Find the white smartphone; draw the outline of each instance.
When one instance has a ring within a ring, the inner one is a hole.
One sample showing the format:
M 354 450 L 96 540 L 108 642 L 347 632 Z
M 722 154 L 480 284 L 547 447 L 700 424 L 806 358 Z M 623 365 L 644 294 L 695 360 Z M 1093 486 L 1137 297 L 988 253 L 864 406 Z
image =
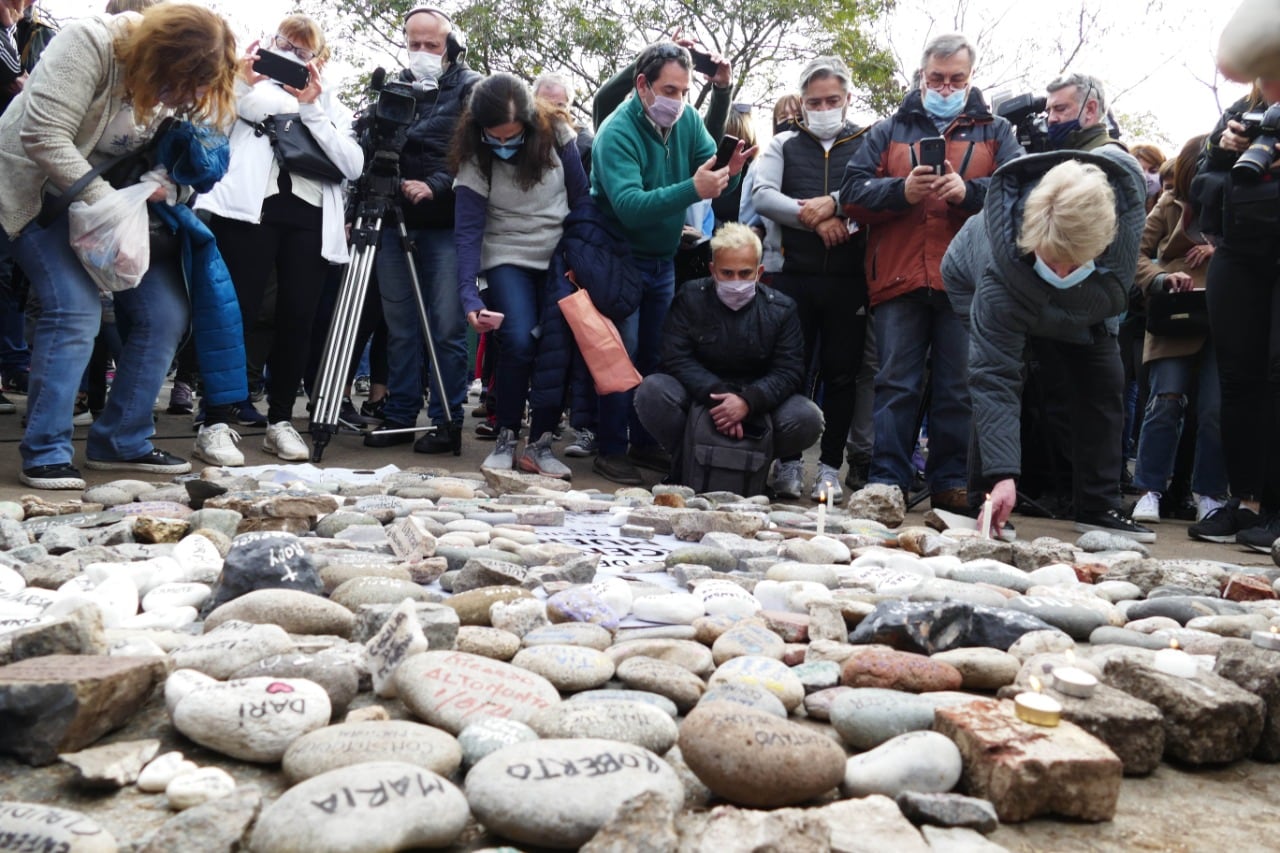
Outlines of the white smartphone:
M 478 316 L 493 321 L 493 328 L 497 328 L 501 326 L 505 317 L 504 313 L 492 311 L 483 308 L 478 314 Z

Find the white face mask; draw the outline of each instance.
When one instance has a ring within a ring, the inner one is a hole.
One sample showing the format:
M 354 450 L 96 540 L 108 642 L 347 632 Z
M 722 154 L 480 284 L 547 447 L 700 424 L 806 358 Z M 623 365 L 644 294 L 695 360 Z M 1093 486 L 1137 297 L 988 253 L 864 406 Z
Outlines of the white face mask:
M 715 278 L 716 295 L 724 305 L 734 311 L 739 310 L 751 301 L 756 293 L 756 279 L 723 281 Z
M 844 108 L 834 108 L 827 110 L 814 110 L 804 109 L 805 121 L 806 126 L 813 135 L 823 140 L 834 139 L 843 125 L 844 121 Z
M 424 51 L 409 52 L 408 68 L 418 80 L 434 82 L 438 79 L 442 71 L 442 56 Z

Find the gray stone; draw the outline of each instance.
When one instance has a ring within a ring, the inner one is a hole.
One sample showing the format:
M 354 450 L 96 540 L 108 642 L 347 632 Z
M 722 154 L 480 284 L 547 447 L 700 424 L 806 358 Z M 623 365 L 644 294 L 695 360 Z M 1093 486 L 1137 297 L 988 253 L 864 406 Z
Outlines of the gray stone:
M 919 832 L 903 815 L 892 799 L 879 795 L 872 795 L 864 798 L 838 801 L 810 811 L 826 823 L 830 834 L 830 850 L 834 853 L 878 853 L 889 850 L 899 853 L 929 853 L 930 848 Z
M 572 693 L 599 687 L 614 676 L 615 666 L 611 658 L 602 652 L 587 647 L 549 644 L 522 648 L 511 661 L 516 666 L 541 675 L 562 693 Z
M 415 617 L 432 650 L 446 650 L 454 647 L 459 626 L 458 611 L 444 604 L 425 602 L 414 602 L 413 607 Z M 363 605 L 357 613 L 357 624 L 352 636 L 354 642 L 367 642 L 377 633 L 396 610 L 397 604 Z
M 842 789 L 846 796 L 857 797 L 878 794 L 895 797 L 906 791 L 929 793 L 943 793 L 951 791 L 961 778 L 962 758 L 954 743 L 944 735 L 931 731 L 913 731 L 897 736 L 870 750 L 847 759 Z
M 783 662 L 771 658 L 755 655 L 745 655 L 733 658 L 718 666 L 708 682 L 710 686 L 726 683 L 741 683 L 762 687 L 778 698 L 789 712 L 799 706 L 804 697 L 804 686 Z
M 140 853 L 169 853 L 176 850 L 182 850 L 188 853 L 223 853 L 228 850 L 247 849 L 249 831 L 261 810 L 262 796 L 257 785 L 240 785 L 230 794 L 187 809 L 165 822 L 148 840 Z
M 277 625 L 290 634 L 319 634 L 349 637 L 354 629 L 356 618 L 350 610 L 319 595 L 294 589 L 257 589 L 246 593 L 214 609 L 204 620 L 204 629 L 207 633 L 228 622 L 235 621 L 267 625 Z
M 1220 565 L 1201 561 L 1179 561 L 1146 559 L 1117 565 L 1102 576 L 1103 581 L 1126 581 L 1134 584 L 1147 594 L 1160 586 L 1177 586 L 1186 587 L 1201 595 L 1216 597 L 1228 574 Z
M 1237 603 L 1207 596 L 1185 596 L 1179 595 L 1132 602 L 1124 609 L 1125 618 L 1130 622 L 1155 616 L 1164 616 L 1173 619 L 1183 625 L 1195 618 L 1212 615 L 1237 615 L 1246 612 L 1243 606 Z
M 1156 650 L 1169 647 L 1168 641 L 1160 637 L 1150 635 L 1126 628 L 1119 628 L 1108 626 L 1096 628 L 1089 636 L 1089 643 L 1094 646 L 1113 645 L 1124 645 L 1147 649 Z
M 342 583 L 331 594 L 332 601 L 353 612 L 359 612 L 360 608 L 368 605 L 387 604 L 397 605 L 407 598 L 414 601 L 429 601 L 428 592 L 412 581 L 385 577 L 374 577 L 366 576 L 353 578 Z
M 733 571 L 738 567 L 739 559 L 733 554 L 728 551 L 717 547 L 700 544 L 681 546 L 668 553 L 664 559 L 665 564 L 669 567 L 684 563 L 704 566 L 718 571 L 727 572 Z
M 579 645 L 604 651 L 612 645 L 612 636 L 608 630 L 597 624 L 585 622 L 566 622 L 558 624 L 535 628 L 522 636 L 522 644 L 526 647 L 549 644 Z
M 242 668 L 265 657 L 294 651 L 294 644 L 285 631 L 277 625 L 257 624 L 229 620 L 210 632 L 194 638 L 171 654 L 174 667 L 180 669 L 194 669 L 218 679 L 228 678 Z
M 231 600 L 253 590 L 273 588 L 293 589 L 311 593 L 321 593 L 323 585 L 315 565 L 301 541 L 296 536 L 275 533 L 271 534 L 245 534 L 237 537 L 226 556 L 221 574 L 205 609 L 210 611 Z
M 660 755 L 665 753 L 675 744 L 678 733 L 675 721 L 660 709 L 643 702 L 615 700 L 590 702 L 562 702 L 537 713 L 528 720 L 529 726 L 543 738 L 571 738 L 590 737 L 635 744 Z
M 1099 530 L 1093 530 L 1080 535 L 1075 544 L 1078 549 L 1091 553 L 1111 551 L 1134 551 L 1146 556 L 1150 553 L 1147 547 L 1133 539 L 1122 535 Z
M 785 719 L 788 715 L 788 711 L 779 698 L 764 687 L 756 684 L 732 681 L 709 685 L 697 704 L 729 703 Z
M 676 706 L 671 699 L 655 692 L 633 689 L 602 688 L 594 690 L 580 692 L 567 697 L 566 702 L 579 703 L 608 702 L 620 701 L 627 702 L 640 702 L 649 705 L 662 711 L 672 718 L 676 718 L 679 713 Z
M 658 792 L 646 791 L 622 803 L 610 821 L 606 824 L 580 849 L 580 853 L 614 853 L 624 850 L 634 853 L 665 853 L 677 849 L 679 840 L 669 802 Z
M 502 559 L 493 559 L 480 557 L 468 559 L 453 582 L 453 592 L 461 592 L 494 586 L 519 586 L 524 582 L 529 572 L 528 567 Z
M 677 539 L 696 542 L 701 540 L 707 533 L 718 532 L 732 533 L 744 537 L 752 536 L 766 527 L 766 517 L 762 514 L 754 514 L 708 511 L 685 510 L 676 512 L 671 518 L 672 533 Z
M 245 679 L 263 677 L 271 677 L 289 679 L 305 679 L 322 686 L 329 698 L 333 718 L 342 716 L 358 692 L 360 677 L 354 664 L 331 654 L 305 654 L 296 652 L 267 656 L 241 668 L 231 675 L 231 679 Z
M 118 847 L 116 840 L 110 832 L 82 812 L 33 803 L 13 801 L 0 801 L 0 837 L 13 841 L 15 851 L 25 847 L 32 850 L 64 851 L 68 853 L 117 853 Z
M 970 701 L 972 697 L 958 693 L 935 693 L 915 694 L 883 688 L 849 688 L 833 701 L 829 710 L 831 724 L 846 743 L 858 750 L 872 749 L 902 734 L 929 729 L 933 723 L 935 711 L 938 707 Z
M 324 727 L 303 735 L 292 742 L 283 756 L 282 767 L 290 782 L 295 783 L 343 767 L 375 761 L 395 761 L 424 768 L 447 778 L 457 770 L 461 763 L 463 754 L 458 741 L 446 733 L 432 727 L 409 721 L 387 720 L 374 722 L 350 722 Z
M 360 525 L 364 525 L 381 527 L 380 522 L 375 518 L 365 513 L 346 510 L 337 510 L 319 518 L 315 525 L 316 535 L 322 538 L 334 538 L 349 527 Z
M 955 794 L 906 791 L 896 796 L 896 801 L 904 816 L 917 825 L 926 824 L 941 827 L 960 827 L 990 833 L 998 827 L 998 820 L 994 807 L 987 800 Z
M 263 811 L 254 828 L 249 848 L 258 853 L 282 853 L 289 851 L 397 850 L 448 846 L 460 836 L 469 818 L 467 800 L 459 789 L 442 776 L 410 763 L 391 761 L 377 761 L 348 766 L 315 776 L 294 786 Z
M 160 747 L 160 740 L 147 739 L 136 741 L 122 741 L 73 753 L 64 753 L 59 756 L 60 760 L 76 769 L 76 782 L 80 787 L 109 791 L 133 784 L 144 766 L 156 756 Z
M 1108 616 L 1098 610 L 1064 598 L 1024 595 L 1010 600 L 1007 605 L 1009 609 L 1030 614 L 1055 627 L 1077 640 L 1083 641 L 1088 639 L 1092 631 L 1099 627 L 1109 624 Z
M 514 744 L 538 740 L 538 734 L 525 723 L 498 717 L 483 717 L 466 725 L 457 737 L 457 743 L 460 748 L 464 765 L 468 768 L 491 753 Z
M 683 712 L 695 706 L 704 693 L 705 685 L 701 678 L 674 663 L 642 656 L 628 657 L 617 666 L 617 678 L 630 688 L 657 693 L 668 698 Z
M 400 603 L 378 632 L 365 645 L 373 689 L 377 695 L 383 698 L 393 698 L 396 694 L 394 675 L 399 666 L 410 657 L 428 650 L 430 644 L 417 621 L 413 601 L 406 599 Z
M 1259 760 L 1271 762 L 1280 761 L 1280 654 L 1274 651 L 1256 647 L 1250 641 L 1230 640 L 1225 642 L 1217 656 L 1214 669 L 1215 673 L 1262 699 L 1266 706 L 1263 730 L 1253 757 Z
M 898 527 L 905 519 L 906 509 L 901 490 L 886 484 L 870 484 L 850 495 L 846 508 L 850 516 L 854 518 L 873 520 L 888 527 Z
M 41 533 L 38 539 L 39 544 L 43 546 L 48 554 L 61 555 L 81 547 L 87 544 L 87 540 L 83 531 L 71 526 L 56 525 L 48 528 Z
M 536 674 L 514 666 L 463 652 L 430 651 L 408 658 L 397 670 L 395 679 L 400 698 L 410 711 L 425 722 L 456 734 L 467 724 L 482 716 L 495 715 L 524 722 L 535 713 L 560 701 L 559 693 L 547 680 Z
M 974 830 L 962 827 L 941 827 L 925 824 L 920 830 L 932 853 L 1008 853 L 1008 848 L 989 840 Z
M 790 853 L 826 853 L 832 849 L 830 828 L 811 810 L 796 808 L 763 811 L 720 805 L 708 812 L 682 813 L 677 820 L 679 835 L 685 841 L 680 850 L 761 851 L 786 851 Z

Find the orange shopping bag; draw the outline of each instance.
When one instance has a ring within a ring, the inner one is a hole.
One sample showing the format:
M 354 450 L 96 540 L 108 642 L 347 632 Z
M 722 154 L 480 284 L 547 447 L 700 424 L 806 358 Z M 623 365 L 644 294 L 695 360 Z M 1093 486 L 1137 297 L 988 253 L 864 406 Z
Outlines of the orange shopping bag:
M 642 377 L 632 364 L 615 324 L 597 310 L 585 289 L 579 288 L 571 272 L 568 277 L 575 287 L 575 292 L 557 301 L 571 330 L 592 376 L 597 394 L 610 394 L 629 390 L 640 384 Z

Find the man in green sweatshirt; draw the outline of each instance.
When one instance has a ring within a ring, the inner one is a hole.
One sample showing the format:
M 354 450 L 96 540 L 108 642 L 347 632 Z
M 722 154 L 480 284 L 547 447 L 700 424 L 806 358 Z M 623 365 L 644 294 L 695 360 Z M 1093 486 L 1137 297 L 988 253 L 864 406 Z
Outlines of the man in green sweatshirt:
M 695 110 L 685 110 L 692 66 L 689 50 L 670 41 L 647 46 L 636 59 L 633 96 L 611 113 L 599 128 L 593 153 L 592 193 L 605 216 L 616 224 L 631 246 L 633 262 L 646 281 L 640 307 L 617 326 L 635 367 L 645 376 L 657 369 L 662 324 L 674 293 L 674 259 L 688 207 L 701 200 L 715 198 L 735 184 L 744 164 L 757 149 L 738 150 L 724 168 L 713 169 L 717 146 Z M 632 392 L 599 397 L 598 451 L 592 470 L 614 482 L 633 485 L 642 483 L 636 464 L 666 472 L 671 461 L 639 422 L 632 406 Z

